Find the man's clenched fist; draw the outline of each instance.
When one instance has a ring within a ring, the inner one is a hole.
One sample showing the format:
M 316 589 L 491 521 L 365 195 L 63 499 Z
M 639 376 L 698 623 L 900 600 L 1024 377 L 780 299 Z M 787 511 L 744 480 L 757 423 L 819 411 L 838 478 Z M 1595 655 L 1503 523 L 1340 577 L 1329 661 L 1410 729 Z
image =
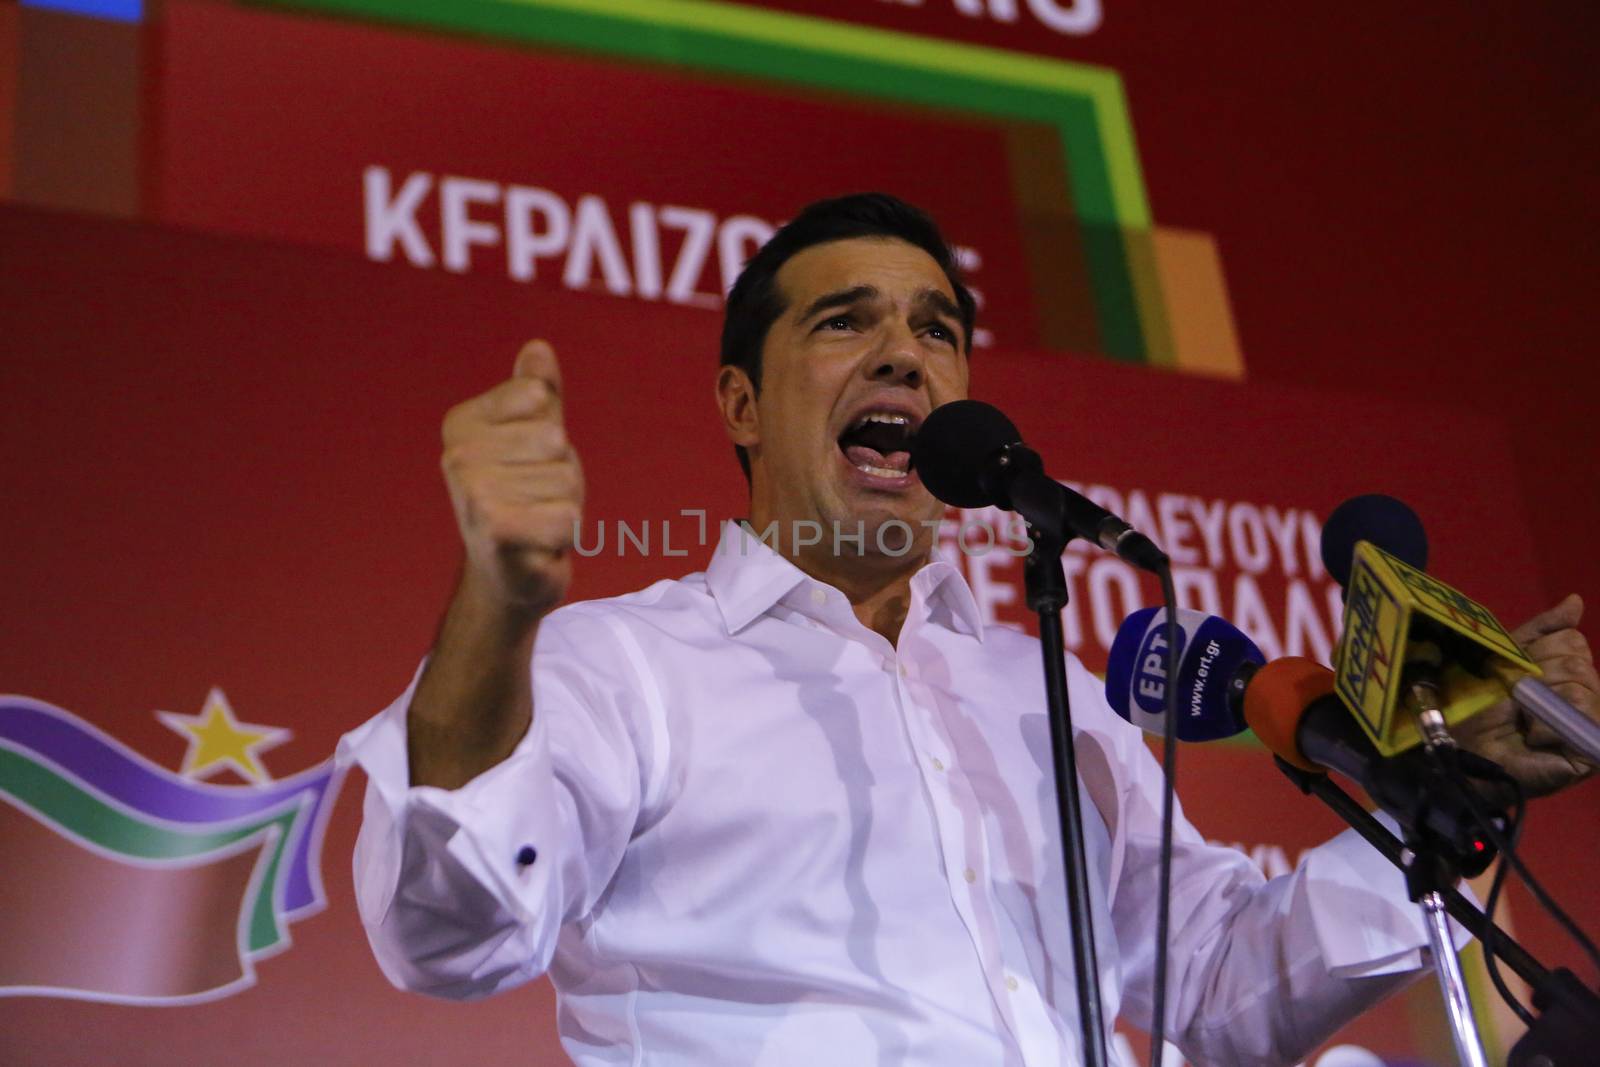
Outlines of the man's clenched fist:
M 552 346 L 536 339 L 520 349 L 511 378 L 450 410 L 444 420 L 442 466 L 465 547 L 467 569 L 462 578 L 512 610 L 542 615 L 561 601 L 571 581 L 571 549 L 584 498 L 581 467 L 563 429 L 560 372 Z

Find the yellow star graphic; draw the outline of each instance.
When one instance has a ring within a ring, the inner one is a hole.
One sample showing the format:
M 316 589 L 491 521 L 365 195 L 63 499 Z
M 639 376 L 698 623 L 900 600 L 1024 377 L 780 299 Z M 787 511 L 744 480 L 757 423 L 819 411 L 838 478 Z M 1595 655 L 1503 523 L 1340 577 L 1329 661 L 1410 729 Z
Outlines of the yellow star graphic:
M 292 737 L 290 730 L 238 721 L 221 688 L 212 687 L 200 713 L 193 716 L 158 710 L 155 715 L 167 726 L 186 738 L 188 745 L 180 772 L 186 778 L 207 778 L 228 766 L 252 782 L 271 781 L 271 775 L 257 759 L 258 754 Z

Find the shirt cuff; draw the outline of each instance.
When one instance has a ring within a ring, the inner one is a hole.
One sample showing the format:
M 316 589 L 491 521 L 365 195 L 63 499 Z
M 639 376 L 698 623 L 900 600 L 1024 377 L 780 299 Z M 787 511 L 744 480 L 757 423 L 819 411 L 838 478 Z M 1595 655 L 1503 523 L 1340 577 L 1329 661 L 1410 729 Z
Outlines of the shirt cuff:
M 441 868 L 424 858 L 449 855 L 447 883 L 463 877 L 487 889 L 519 920 L 531 919 L 531 902 L 542 898 L 555 861 L 558 826 L 553 769 L 547 734 L 538 717 L 508 757 L 456 789 L 411 785 L 407 743 L 407 713 L 421 673 L 421 667 L 404 693 L 383 711 L 340 739 L 335 755 L 339 767 L 359 766 L 368 776 L 363 823 L 355 854 L 355 886 L 359 910 L 370 924 L 382 925 L 402 883 L 437 880 Z M 448 896 L 447 885 L 418 888 Z
M 1376 977 L 1415 970 L 1427 964 L 1428 935 L 1419 905 L 1408 898 L 1403 873 L 1353 829 L 1349 829 L 1309 853 L 1305 871 L 1309 908 L 1321 953 L 1333 975 L 1342 978 Z M 1450 918 L 1451 939 L 1458 952 L 1470 939 L 1470 933 Z M 1397 824 L 1383 812 L 1373 814 L 1390 832 L 1398 832 Z M 1476 904 L 1464 881 L 1459 890 Z

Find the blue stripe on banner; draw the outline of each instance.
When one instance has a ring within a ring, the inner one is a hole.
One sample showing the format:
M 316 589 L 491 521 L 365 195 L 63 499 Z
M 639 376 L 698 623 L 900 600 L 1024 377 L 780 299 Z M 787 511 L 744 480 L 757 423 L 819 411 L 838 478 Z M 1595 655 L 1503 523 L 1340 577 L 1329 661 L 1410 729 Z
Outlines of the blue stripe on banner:
M 143 20 L 143 0 L 21 0 L 21 6 L 59 11 L 108 19 L 136 23 Z

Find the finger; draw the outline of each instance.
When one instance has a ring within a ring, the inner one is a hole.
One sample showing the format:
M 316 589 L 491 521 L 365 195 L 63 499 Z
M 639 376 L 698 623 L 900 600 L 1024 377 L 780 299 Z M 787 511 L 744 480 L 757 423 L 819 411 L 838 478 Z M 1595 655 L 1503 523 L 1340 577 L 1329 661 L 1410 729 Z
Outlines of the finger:
M 554 393 L 559 395 L 561 391 L 561 374 L 553 347 L 543 339 L 536 339 L 525 344 L 519 352 L 514 363 L 513 376 L 541 381 Z
M 561 423 L 536 419 L 530 422 L 502 422 L 501 426 L 478 427 L 477 434 L 447 443 L 439 464 L 446 473 L 463 478 L 472 477 L 474 473 L 543 462 L 571 462 L 574 458 L 573 448 Z
M 1529 749 L 1558 751 L 1564 746 L 1564 740 L 1558 733 L 1539 719 L 1529 716 L 1523 742 Z
M 582 504 L 584 491 L 581 478 L 571 464 L 563 462 L 550 462 L 515 468 L 492 480 L 490 490 L 503 504 L 528 505 L 562 501 Z
M 1532 617 L 1514 630 L 1512 635 L 1519 645 L 1525 645 L 1541 636 L 1576 627 L 1581 620 L 1583 609 L 1583 600 L 1575 593 L 1569 595 L 1555 606 Z
M 1592 660 L 1586 656 L 1559 656 L 1539 662 L 1543 672 L 1539 680 L 1571 707 L 1593 720 L 1600 721 L 1600 676 Z
M 503 517 L 498 539 L 503 550 L 523 551 L 533 549 L 559 554 L 571 548 L 575 544 L 582 513 L 577 505 L 569 501 L 552 501 L 531 506 L 519 507 Z
M 476 518 L 477 527 L 496 550 L 503 553 L 529 548 L 541 548 L 553 551 L 563 551 L 574 543 L 581 520 L 581 506 L 574 501 L 559 499 L 530 504 L 494 499 L 483 504 L 478 510 Z
M 1553 680 L 1548 676 L 1544 680 L 1551 690 L 1566 704 L 1591 720 L 1600 721 L 1600 694 L 1592 675 L 1576 681 L 1557 678 Z M 1530 748 L 1557 748 L 1564 743 L 1560 735 L 1535 716 L 1525 713 L 1527 726 L 1524 732 L 1524 741 Z
M 1592 661 L 1584 657 L 1574 656 L 1559 656 L 1540 663 L 1543 673 L 1540 679 L 1545 685 L 1559 689 L 1565 683 L 1569 683 L 1578 688 L 1593 691 L 1600 690 L 1600 678 Z
M 1505 769 L 1521 782 L 1530 797 L 1546 795 L 1592 773 L 1593 767 L 1582 759 L 1555 752 L 1529 751 L 1508 762 Z
M 1570 746 L 1566 738 L 1543 722 L 1529 715 L 1528 724 L 1523 739 L 1523 746 L 1530 750 L 1560 753 L 1582 759 L 1582 754 Z
M 561 426 L 556 423 L 538 421 L 526 423 L 515 423 L 483 429 L 475 436 L 447 444 L 441 456 L 440 465 L 449 483 L 473 493 L 479 484 L 524 467 L 545 463 L 562 463 L 571 465 L 577 474 L 581 469 Z
M 1580 631 L 1573 629 L 1564 629 L 1559 631 L 1536 638 L 1525 645 L 1524 650 L 1531 659 L 1542 665 L 1548 660 L 1553 660 L 1559 657 L 1576 656 L 1592 662 L 1592 650 L 1587 640 Z
M 510 466 L 568 460 L 574 454 L 561 422 L 544 419 L 506 423 L 485 429 L 469 446 L 482 461 L 497 466 Z
M 1460 744 L 1477 749 L 1487 755 L 1486 746 L 1502 745 L 1520 738 L 1526 733 L 1526 724 L 1520 720 L 1518 711 L 1513 708 L 1511 700 L 1505 700 L 1478 714 L 1451 725 L 1450 730 Z
M 479 398 L 479 413 L 485 422 L 500 423 L 555 415 L 559 413 L 559 399 L 555 391 L 544 381 L 533 377 L 514 376 L 491 389 Z

